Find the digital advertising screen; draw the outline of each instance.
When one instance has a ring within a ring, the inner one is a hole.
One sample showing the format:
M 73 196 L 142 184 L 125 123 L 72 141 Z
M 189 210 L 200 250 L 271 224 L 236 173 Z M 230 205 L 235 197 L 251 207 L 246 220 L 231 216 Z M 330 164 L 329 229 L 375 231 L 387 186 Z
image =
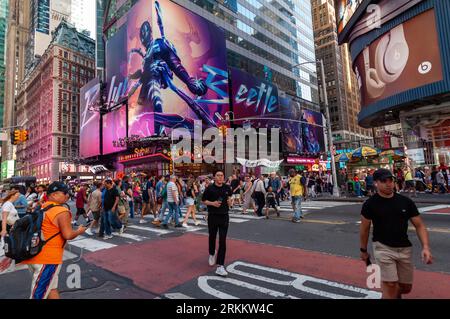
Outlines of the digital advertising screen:
M 266 127 L 267 125 L 276 124 L 272 121 L 264 118 L 276 118 L 280 116 L 279 111 L 278 91 L 277 87 L 273 84 L 253 76 L 248 73 L 236 68 L 230 68 L 231 94 L 235 124 L 240 125 L 250 118 L 252 127 Z
M 80 123 L 79 152 L 81 158 L 86 158 L 100 155 L 100 113 L 93 108 L 98 108 L 100 97 L 100 83 L 98 78 L 95 78 L 80 89 Z
M 283 153 L 290 155 L 306 154 L 304 153 L 315 154 L 320 153 L 325 151 L 324 129 L 323 126 L 324 125 L 322 113 L 313 111 L 305 108 L 301 103 L 295 101 L 290 98 L 280 98 L 280 114 L 287 119 L 279 122 L 281 123 L 281 130 L 283 145 Z
M 117 110 L 104 114 L 102 122 L 103 130 L 103 136 L 102 140 L 103 146 L 103 155 L 111 154 L 128 149 L 127 148 L 125 143 L 125 139 L 127 136 L 127 112 L 126 105 L 124 105 Z
M 218 126 L 225 113 L 229 111 L 228 80 L 225 39 L 223 31 L 213 24 L 192 12 L 168 0 L 141 0 L 128 12 L 126 26 L 121 34 L 116 33 L 111 40 L 116 41 L 115 45 L 107 46 L 107 63 L 113 64 L 114 71 L 108 73 L 108 82 L 115 77 L 110 96 L 113 101 L 120 101 L 128 99 L 128 136 L 147 137 L 153 135 L 170 134 L 170 129 L 182 127 L 193 130 L 195 120 L 201 120 L 204 128 Z
M 336 0 L 335 2 L 337 30 L 340 35 L 347 26 L 350 20 L 356 12 L 359 7 L 364 3 L 369 2 L 366 0 Z
M 362 108 L 389 97 L 402 92 L 436 82 L 441 81 L 443 77 L 438 37 L 436 27 L 435 10 L 429 10 L 395 27 L 374 41 L 359 54 L 354 63 L 354 68 L 360 88 Z

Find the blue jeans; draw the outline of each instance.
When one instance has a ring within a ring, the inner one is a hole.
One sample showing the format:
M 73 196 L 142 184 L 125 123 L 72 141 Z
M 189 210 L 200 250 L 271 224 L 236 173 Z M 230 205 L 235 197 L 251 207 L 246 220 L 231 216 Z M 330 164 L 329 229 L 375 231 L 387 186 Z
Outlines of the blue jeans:
M 301 196 L 292 196 L 292 204 L 294 212 L 294 214 L 293 218 L 296 219 L 300 219 L 302 215 L 301 204 Z
M 128 201 L 130 209 L 130 218 L 134 218 L 134 202 L 132 201 Z
M 170 218 L 173 216 L 176 225 L 180 224 L 179 223 L 178 214 L 178 205 L 174 202 L 168 202 L 169 213 L 166 216 L 162 224 L 165 225 L 167 225 Z
M 361 196 L 363 195 L 361 189 L 360 183 L 359 182 L 355 182 L 355 192 L 356 196 Z
M 102 236 L 106 233 L 106 235 L 110 236 L 111 234 L 111 223 L 110 223 L 112 211 L 110 210 L 106 211 L 104 211 L 101 215 L 100 226 L 99 235 Z
M 158 214 L 158 218 L 161 222 L 163 220 L 164 216 L 164 214 L 167 208 L 168 208 L 168 204 L 167 200 L 164 200 L 161 207 L 159 215 Z
M 122 227 L 122 223 L 119 219 L 116 213 L 111 211 L 110 212 L 109 217 L 109 221 L 112 229 L 121 229 Z

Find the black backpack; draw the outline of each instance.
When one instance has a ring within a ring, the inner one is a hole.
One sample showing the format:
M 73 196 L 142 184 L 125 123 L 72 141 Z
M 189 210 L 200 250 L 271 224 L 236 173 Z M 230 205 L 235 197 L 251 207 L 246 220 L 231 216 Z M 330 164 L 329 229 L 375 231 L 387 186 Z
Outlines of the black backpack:
M 5 242 L 4 246 L 5 256 L 12 259 L 17 263 L 33 258 L 40 253 L 45 244 L 61 233 L 59 232 L 46 240 L 43 240 L 41 230 L 42 224 L 46 211 L 54 207 L 64 205 L 50 205 L 44 208 L 38 207 L 31 213 L 17 220 L 5 238 Z

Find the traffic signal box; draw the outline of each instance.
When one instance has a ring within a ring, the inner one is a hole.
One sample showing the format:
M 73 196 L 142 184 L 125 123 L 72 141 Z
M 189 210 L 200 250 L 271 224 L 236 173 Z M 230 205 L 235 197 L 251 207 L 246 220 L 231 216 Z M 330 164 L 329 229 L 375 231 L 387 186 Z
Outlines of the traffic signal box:
M 11 133 L 11 142 L 13 145 L 17 145 L 21 143 L 25 142 L 29 139 L 27 130 L 17 130 L 19 129 L 15 130 Z

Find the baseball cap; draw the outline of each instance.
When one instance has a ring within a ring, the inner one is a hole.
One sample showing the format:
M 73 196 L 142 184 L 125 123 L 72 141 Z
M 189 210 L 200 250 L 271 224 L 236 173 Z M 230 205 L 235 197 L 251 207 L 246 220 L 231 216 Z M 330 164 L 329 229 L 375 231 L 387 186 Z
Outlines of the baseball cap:
M 68 193 L 69 190 L 67 185 L 62 182 L 58 182 L 58 181 L 50 184 L 47 189 L 47 195 L 49 195 L 55 192 L 62 191 L 60 192 Z
M 376 180 L 380 180 L 388 178 L 394 178 L 394 176 L 391 172 L 390 170 L 381 168 L 375 171 L 373 175 L 373 178 L 376 182 Z

